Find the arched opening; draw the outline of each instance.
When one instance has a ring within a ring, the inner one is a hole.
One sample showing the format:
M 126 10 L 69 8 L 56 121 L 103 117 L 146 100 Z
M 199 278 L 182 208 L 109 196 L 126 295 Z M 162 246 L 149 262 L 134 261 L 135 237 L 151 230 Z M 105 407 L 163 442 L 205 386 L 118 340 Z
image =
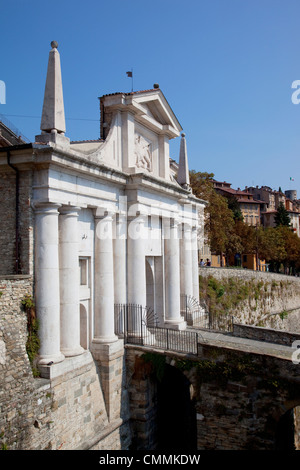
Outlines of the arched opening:
M 158 384 L 158 396 L 157 394 L 158 403 L 157 424 L 158 450 L 181 451 L 193 451 L 197 450 L 197 436 L 196 413 L 195 407 L 191 395 L 191 384 L 184 374 L 177 369 L 169 365 L 166 365 L 164 377 Z
M 300 407 L 298 406 L 287 411 L 282 415 L 278 422 L 276 431 L 275 440 L 275 449 L 281 451 L 290 451 L 299 450 L 299 425 Z

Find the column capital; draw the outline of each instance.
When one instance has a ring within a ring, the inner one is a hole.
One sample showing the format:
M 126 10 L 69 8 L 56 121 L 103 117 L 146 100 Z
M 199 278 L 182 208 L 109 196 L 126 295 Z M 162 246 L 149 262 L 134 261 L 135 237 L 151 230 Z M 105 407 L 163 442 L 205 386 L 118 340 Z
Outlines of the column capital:
M 65 205 L 63 205 L 58 209 L 60 214 L 65 215 L 71 215 L 78 216 L 78 213 L 81 209 L 81 207 L 77 206 Z
M 168 220 L 170 220 L 170 228 L 175 228 L 179 227 L 180 223 L 180 220 L 176 217 L 172 217 Z
M 144 222 L 149 215 L 146 211 L 141 211 L 139 210 L 134 213 L 130 213 L 128 210 L 127 219 L 129 222 L 136 220 L 138 222 Z
M 44 212 L 48 212 L 53 211 L 53 213 L 57 213 L 58 215 L 58 210 L 61 206 L 61 204 L 52 202 L 44 201 L 32 201 L 31 206 L 35 212 L 40 212 L 40 213 Z
M 188 238 L 192 237 L 192 234 L 193 228 L 191 223 L 186 221 L 182 221 L 181 225 L 182 229 L 183 237 Z
M 96 220 L 100 220 L 106 218 L 107 220 L 110 219 L 112 220 L 115 217 L 116 213 L 116 212 L 112 210 L 108 210 L 102 209 L 101 207 L 93 210 L 94 219 Z

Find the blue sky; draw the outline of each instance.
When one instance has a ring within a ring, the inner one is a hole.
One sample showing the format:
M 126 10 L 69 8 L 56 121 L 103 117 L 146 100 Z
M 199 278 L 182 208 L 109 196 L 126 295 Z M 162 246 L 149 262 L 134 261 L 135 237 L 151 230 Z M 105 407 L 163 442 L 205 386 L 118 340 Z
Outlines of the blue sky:
M 40 0 L 0 0 L 1 24 L 1 54 L 0 79 L 6 83 L 6 104 L 0 104 L 0 113 L 5 116 L 26 136 L 32 141 L 39 130 L 50 42 L 54 40 L 58 41 L 61 58 L 67 134 L 73 140 L 99 138 L 99 96 L 108 93 L 131 90 L 131 82 L 125 71 L 133 69 L 134 90 L 148 89 L 158 83 L 186 133 L 190 169 L 215 173 L 215 179 L 231 182 L 234 188 L 255 185 L 267 185 L 275 189 L 297 189 L 300 198 L 300 106 L 292 103 L 292 82 L 300 79 L 300 4 L 299 0 L 120 0 L 62 0 L 58 2 L 47 2 Z M 171 157 L 178 161 L 180 138 L 171 142 Z

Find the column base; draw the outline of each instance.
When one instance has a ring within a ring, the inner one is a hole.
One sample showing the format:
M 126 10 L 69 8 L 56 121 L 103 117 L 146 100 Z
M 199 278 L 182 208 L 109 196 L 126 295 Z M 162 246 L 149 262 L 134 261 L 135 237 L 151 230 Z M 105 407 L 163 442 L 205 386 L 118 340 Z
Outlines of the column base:
M 115 335 L 109 336 L 99 336 L 95 337 L 92 341 L 92 344 L 104 344 L 116 342 L 118 340 L 118 336 L 114 334 Z
M 38 363 L 38 365 L 47 365 L 56 364 L 61 362 L 64 361 L 65 357 L 64 354 L 60 353 L 59 353 L 55 355 L 43 355 L 39 356 Z
M 138 332 L 127 332 L 126 335 L 127 342 L 131 344 L 142 345 L 148 346 L 152 346 L 154 347 L 156 343 L 156 340 L 155 335 L 150 332 L 151 331 L 145 330 L 142 335 Z
M 83 367 L 88 366 L 93 363 L 93 359 L 91 353 L 88 351 L 84 351 L 84 354 L 75 357 L 65 358 L 64 361 L 57 364 L 45 365 L 39 365 L 38 368 L 42 377 L 51 380 L 64 375 L 68 373 L 73 371 L 78 368 L 79 369 Z
M 178 330 L 185 330 L 187 326 L 187 322 L 182 319 L 182 320 L 175 321 L 177 320 L 165 320 L 164 325 L 165 328 L 173 329 Z
M 86 351 L 80 346 L 76 347 L 78 348 L 69 349 L 65 348 L 67 349 L 62 348 L 61 350 L 62 354 L 66 357 L 71 357 L 80 355 L 84 353 Z

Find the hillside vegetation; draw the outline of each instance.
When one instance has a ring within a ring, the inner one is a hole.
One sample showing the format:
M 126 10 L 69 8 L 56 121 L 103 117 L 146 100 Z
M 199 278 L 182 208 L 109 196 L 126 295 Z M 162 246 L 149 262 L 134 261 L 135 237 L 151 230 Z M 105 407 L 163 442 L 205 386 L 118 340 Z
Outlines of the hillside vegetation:
M 206 302 L 208 309 L 211 314 L 216 316 L 225 314 L 234 316 L 235 322 L 282 329 L 284 325 L 283 321 L 294 311 L 296 307 L 300 307 L 300 283 L 297 292 L 295 290 L 295 285 L 289 278 L 277 281 L 273 279 L 268 279 L 264 280 L 257 278 L 246 279 L 230 276 L 226 278 L 218 279 L 212 276 L 200 276 L 199 275 L 200 297 Z M 294 303 L 290 302 L 294 297 Z

